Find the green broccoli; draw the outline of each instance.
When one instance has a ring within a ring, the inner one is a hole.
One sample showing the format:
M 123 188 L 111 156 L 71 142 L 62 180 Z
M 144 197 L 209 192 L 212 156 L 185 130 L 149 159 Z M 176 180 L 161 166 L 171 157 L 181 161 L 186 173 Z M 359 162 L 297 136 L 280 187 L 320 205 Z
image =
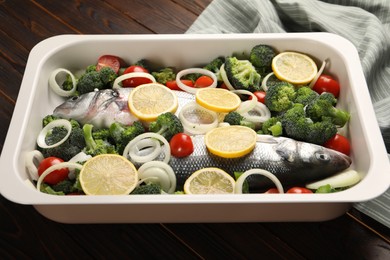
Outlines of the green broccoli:
M 291 84 L 287 82 L 282 82 L 272 86 L 269 86 L 268 90 L 266 92 L 265 100 L 265 104 L 269 109 L 270 111 L 281 112 L 291 108 L 296 98 L 297 93 L 296 92 L 295 87 Z
M 272 66 L 271 68 L 272 60 L 276 54 L 275 50 L 270 46 L 268 45 L 261 44 L 254 46 L 251 50 L 249 58 L 250 61 L 257 70 L 262 76 L 264 76 L 272 71 Z
M 220 74 L 220 68 L 225 62 L 225 57 L 221 56 L 214 59 L 209 63 L 205 66 L 203 68 L 208 70 L 212 72 L 216 75 L 218 81 L 222 81 L 222 78 Z
M 294 139 L 303 141 L 322 145 L 324 143 L 332 137 L 337 133 L 337 127 L 328 120 L 316 122 L 313 122 L 310 118 L 306 117 L 304 106 L 303 104 L 295 103 L 293 107 L 287 110 L 281 117 L 282 126 L 286 136 Z
M 299 103 L 305 105 L 309 104 L 311 102 L 318 97 L 319 94 L 317 92 L 306 86 L 305 86 L 298 88 L 296 91 L 297 95 L 296 93 L 295 103 Z
M 107 140 L 103 139 L 94 139 L 92 133 L 93 125 L 91 124 L 85 124 L 82 129 L 83 130 L 86 147 L 85 146 L 84 152 L 89 155 L 94 156 L 101 154 L 117 154 L 117 152 L 114 145 L 108 142 Z
M 122 154 L 124 149 L 130 141 L 136 137 L 137 136 L 145 132 L 145 130 L 141 122 L 140 121 L 136 121 L 131 125 L 129 126 L 121 124 L 122 123 L 115 122 L 110 125 L 109 130 L 110 135 L 114 142 L 116 146 L 118 153 Z
M 89 65 L 88 67 L 87 65 L 87 69 L 86 67 L 85 73 L 88 73 L 93 71 L 97 71 L 97 66 L 95 65 Z
M 283 129 L 281 121 L 279 118 L 280 117 L 271 117 L 263 123 L 260 131 L 257 132 L 260 134 L 264 134 L 271 135 L 276 136 L 274 137 L 281 136 L 283 133 Z
M 351 115 L 347 112 L 334 107 L 337 102 L 337 100 L 332 93 L 324 92 L 306 106 L 306 115 L 314 121 L 323 121 L 324 118 L 330 118 L 333 124 L 339 127 L 343 127 L 349 119 Z
M 72 127 L 71 132 L 68 138 L 61 144 L 55 147 L 49 148 L 44 148 L 38 147 L 38 150 L 40 150 L 45 158 L 51 156 L 59 157 L 65 161 L 67 161 L 77 154 L 82 151 L 85 146 L 85 144 L 83 132 L 78 122 L 74 120 L 70 120 Z M 68 131 L 63 127 L 55 127 L 50 131 L 48 132 L 45 138 L 45 142 L 49 145 L 55 144 L 61 140 L 65 137 Z M 43 119 L 43 124 L 44 126 L 57 118 L 57 117 L 49 115 Z
M 161 194 L 162 192 L 161 186 L 158 184 L 151 182 L 150 183 L 137 186 L 130 194 L 134 195 L 137 194 L 148 195 L 157 194 Z
M 52 195 L 64 195 L 66 194 L 62 191 L 56 191 L 49 185 L 45 183 L 42 183 L 40 189 L 41 192 L 46 193 Z
M 66 91 L 70 91 L 73 87 L 73 81 L 71 76 L 69 75 L 67 75 L 64 82 L 63 82 L 61 86 L 62 86 L 62 89 Z
M 257 72 L 255 68 L 250 61 L 246 60 L 239 60 L 235 57 L 227 57 L 224 64 L 224 68 L 228 79 L 231 85 L 236 89 L 241 89 L 248 90 L 252 92 L 256 91 L 261 90 L 261 76 Z
M 83 74 L 78 81 L 77 86 L 77 91 L 78 91 L 80 95 L 90 92 L 94 91 L 96 89 L 100 90 L 104 88 L 105 85 L 101 79 L 100 74 L 98 71 L 90 71 L 90 72 Z
M 184 131 L 183 125 L 182 124 L 178 117 L 174 114 L 170 112 L 167 112 L 162 114 L 157 117 L 156 121 L 150 123 L 149 128 L 150 132 L 155 132 L 163 136 L 169 142 L 172 137 L 176 134 Z
M 108 128 L 103 128 L 99 129 L 92 129 L 92 135 L 93 139 L 100 139 L 107 140 L 111 139 L 111 137 L 110 132 Z
M 67 194 L 76 191 L 74 187 L 75 180 L 66 179 L 56 184 L 51 186 L 52 189 L 57 192 L 64 192 L 62 193 Z
M 171 81 L 176 79 L 176 75 L 172 68 L 168 67 L 162 69 L 157 72 L 152 72 L 152 75 L 155 77 L 156 81 L 160 83 L 165 85 L 167 81 Z
M 103 66 L 99 71 L 99 75 L 102 82 L 104 86 L 104 88 L 110 88 L 112 85 L 114 81 L 117 77 L 118 76 L 114 70 L 111 67 L 107 66 Z
M 225 115 L 224 120 L 224 122 L 228 123 L 231 125 L 238 125 L 250 127 L 250 128 L 255 129 L 255 123 L 253 122 L 247 121 L 242 115 L 235 111 L 232 111 Z

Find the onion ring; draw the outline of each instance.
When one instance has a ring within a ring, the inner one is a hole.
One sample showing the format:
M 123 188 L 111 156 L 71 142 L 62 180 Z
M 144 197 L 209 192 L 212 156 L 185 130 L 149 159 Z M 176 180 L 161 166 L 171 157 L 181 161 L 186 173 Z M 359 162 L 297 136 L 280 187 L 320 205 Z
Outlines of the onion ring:
M 223 81 L 226 86 L 229 90 L 235 90 L 235 88 L 233 87 L 228 79 L 226 72 L 224 68 L 224 64 L 222 64 L 220 68 L 220 74 Z
M 42 148 L 52 148 L 60 145 L 67 140 L 72 130 L 72 126 L 70 122 L 68 120 L 64 119 L 58 119 L 51 122 L 44 127 L 39 134 L 37 138 L 37 145 Z M 55 127 L 62 127 L 66 128 L 67 132 L 67 133 L 64 138 L 63 138 L 58 142 L 54 144 L 48 146 L 45 140 L 47 133 Z
M 191 87 L 188 86 L 181 82 L 181 78 L 185 75 L 189 74 L 196 73 L 202 74 L 208 76 L 212 78 L 213 82 L 210 86 L 204 88 L 213 88 L 217 87 L 217 78 L 215 74 L 213 72 L 206 69 L 198 68 L 191 68 L 183 70 L 182 70 L 176 74 L 176 82 L 179 88 L 189 93 L 196 94 L 197 88 Z
M 238 194 L 242 194 L 242 190 L 243 184 L 247 177 L 251 175 L 262 175 L 270 179 L 275 185 L 279 192 L 280 193 L 284 193 L 284 190 L 282 185 L 278 178 L 275 175 L 268 171 L 263 169 L 250 169 L 243 173 L 237 180 L 235 186 L 235 193 Z
M 319 70 L 314 78 L 311 82 L 308 87 L 310 88 L 314 88 L 313 87 L 324 70 L 327 63 L 327 59 L 325 59 L 322 63 L 322 64 Z
M 148 179 L 153 180 L 153 183 L 156 179 L 161 186 L 165 193 L 173 194 L 176 188 L 176 176 L 172 168 L 167 163 L 160 161 L 151 161 L 142 165 L 138 170 L 139 178 L 142 179 Z
M 195 101 L 187 103 L 182 109 L 181 109 L 179 114 L 179 118 L 182 123 L 184 130 L 190 134 L 204 134 L 208 131 L 218 126 L 218 117 L 217 113 L 214 112 L 204 108 L 196 103 Z M 195 116 L 199 118 L 203 115 L 201 114 L 206 114 L 211 117 L 210 123 L 193 122 L 187 118 L 186 119 L 186 115 L 188 115 L 187 111 L 191 112 L 191 116 Z
M 62 68 L 58 68 L 52 72 L 49 78 L 49 85 L 54 92 L 58 95 L 64 97 L 68 97 L 74 94 L 76 90 L 77 82 L 75 77 L 69 70 Z M 72 80 L 73 86 L 71 90 L 64 90 L 57 82 L 56 78 L 58 74 L 63 73 L 69 74 Z
M 37 150 L 32 150 L 34 151 L 27 152 L 25 158 L 25 164 L 31 180 L 38 180 L 39 177 L 38 172 L 38 168 L 35 162 L 36 161 L 39 166 L 40 162 L 44 159 L 44 157 L 41 152 Z
M 111 88 L 116 89 L 120 88 L 122 87 L 118 84 L 124 80 L 136 77 L 141 77 L 149 79 L 153 82 L 151 83 L 156 83 L 156 80 L 152 74 L 144 72 L 132 72 L 121 75 L 114 80 L 113 87 Z

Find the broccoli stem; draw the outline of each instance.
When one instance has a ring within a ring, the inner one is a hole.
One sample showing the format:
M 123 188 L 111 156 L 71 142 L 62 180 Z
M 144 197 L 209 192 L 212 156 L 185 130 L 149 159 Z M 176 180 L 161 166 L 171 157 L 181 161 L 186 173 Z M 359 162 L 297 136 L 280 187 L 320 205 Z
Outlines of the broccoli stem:
M 333 118 L 332 120 L 334 124 L 341 127 L 345 125 L 348 121 L 350 119 L 350 115 L 348 112 L 335 108 L 334 108 L 331 110 Z
M 87 149 L 90 149 L 95 150 L 97 147 L 97 145 L 94 139 L 93 138 L 92 133 L 93 125 L 91 124 L 85 124 L 83 127 L 84 136 L 86 144 Z

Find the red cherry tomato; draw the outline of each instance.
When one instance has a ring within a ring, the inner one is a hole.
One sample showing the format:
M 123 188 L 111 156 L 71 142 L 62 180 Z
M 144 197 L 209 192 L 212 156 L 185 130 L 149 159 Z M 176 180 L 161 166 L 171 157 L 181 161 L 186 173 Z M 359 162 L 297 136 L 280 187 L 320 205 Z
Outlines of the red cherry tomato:
M 127 79 L 122 81 L 122 86 L 125 87 L 136 87 L 140 85 L 149 83 L 153 82 L 149 79 L 144 77 L 135 77 L 133 78 Z M 124 73 L 125 74 L 133 72 L 140 72 L 149 73 L 148 70 L 140 66 L 134 65 L 132 65 L 125 70 Z
M 221 88 L 229 90 L 229 89 L 223 81 L 219 86 L 219 88 Z
M 338 98 L 340 90 L 340 86 L 338 82 L 333 78 L 331 76 L 322 74 L 323 75 L 320 75 L 313 87 L 313 90 L 320 94 L 324 92 L 329 92 L 333 94 L 336 98 Z
M 313 193 L 312 191 L 306 188 L 302 187 L 293 187 L 289 189 L 289 191 L 288 189 L 286 193 L 295 194 Z
M 171 80 L 173 81 L 168 81 L 166 82 L 166 86 L 172 90 L 183 90 L 177 85 L 176 80 Z M 193 87 L 194 86 L 192 81 L 190 80 L 188 80 L 182 79 L 181 82 L 186 85 L 190 87 Z
M 276 193 L 274 194 L 279 193 L 278 189 L 277 188 L 271 188 L 264 193 L 269 194 L 273 194 Z
M 208 76 L 204 75 L 202 76 L 200 76 L 195 82 L 194 87 L 197 88 L 202 88 L 210 86 L 214 82 L 212 78 Z
M 112 55 L 103 55 L 98 58 L 98 61 L 96 66 L 96 70 L 98 71 L 102 68 L 107 66 L 110 67 L 118 74 L 118 72 L 120 68 L 120 58 L 117 57 Z
M 171 150 L 171 154 L 176 157 L 185 157 L 191 154 L 194 150 L 194 148 L 192 140 L 190 136 L 186 134 L 182 133 L 178 133 L 171 138 L 170 143 Z
M 66 167 L 62 169 L 56 170 L 52 172 L 45 177 L 43 181 L 49 184 L 53 185 L 58 183 L 68 178 L 69 171 Z M 44 159 L 43 159 L 39 165 L 38 168 L 38 175 L 41 176 L 44 171 L 53 165 L 63 162 L 64 162 L 61 158 L 53 157 L 48 157 Z
M 264 104 L 265 104 L 265 98 L 266 92 L 264 91 L 256 91 L 252 93 L 257 97 L 258 101 Z M 249 98 L 251 101 L 252 97 L 252 96 L 250 96 Z
M 347 155 L 350 155 L 350 151 L 351 149 L 349 140 L 345 137 L 339 134 L 336 134 L 336 135 L 327 141 L 324 145 L 327 148 L 332 149 L 338 151 Z

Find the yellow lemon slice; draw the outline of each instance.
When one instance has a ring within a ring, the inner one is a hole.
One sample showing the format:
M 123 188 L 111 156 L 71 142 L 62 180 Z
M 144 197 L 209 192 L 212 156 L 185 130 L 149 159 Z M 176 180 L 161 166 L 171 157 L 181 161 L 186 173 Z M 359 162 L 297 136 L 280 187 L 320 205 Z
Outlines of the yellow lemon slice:
M 124 157 L 116 154 L 101 154 L 90 159 L 84 164 L 80 172 L 79 179 L 83 191 L 88 195 L 124 195 L 128 194 L 136 187 L 138 180 L 138 173 L 134 165 Z
M 313 59 L 306 55 L 301 53 L 295 52 L 282 52 L 273 58 L 272 63 L 272 69 L 276 77 L 281 80 L 289 82 L 293 84 L 307 84 L 313 80 L 317 73 L 318 69 L 316 64 Z
M 238 108 L 241 103 L 240 97 L 236 94 L 228 90 L 219 88 L 205 88 L 197 90 L 195 95 L 197 103 L 203 107 L 210 110 L 217 112 L 227 113 L 234 110 Z
M 221 127 L 215 128 L 206 133 L 205 138 L 205 142 L 206 146 L 210 153 L 221 157 L 228 158 L 236 158 L 241 157 L 251 152 L 254 148 L 256 144 L 257 137 L 257 133 L 252 129 L 248 127 L 232 125 L 232 126 Z
M 204 168 L 195 172 L 185 181 L 184 186 L 184 190 L 185 194 L 233 194 L 235 186 L 235 180 L 226 172 L 219 168 L 209 167 L 211 168 Z
M 148 121 L 155 121 L 157 117 L 161 114 L 166 112 L 170 112 L 174 113 L 177 109 L 178 105 L 177 97 L 175 93 L 164 85 L 157 83 L 151 83 L 147 84 L 144 84 L 137 87 L 132 90 L 129 96 L 128 103 L 129 108 L 132 113 L 141 120 Z

